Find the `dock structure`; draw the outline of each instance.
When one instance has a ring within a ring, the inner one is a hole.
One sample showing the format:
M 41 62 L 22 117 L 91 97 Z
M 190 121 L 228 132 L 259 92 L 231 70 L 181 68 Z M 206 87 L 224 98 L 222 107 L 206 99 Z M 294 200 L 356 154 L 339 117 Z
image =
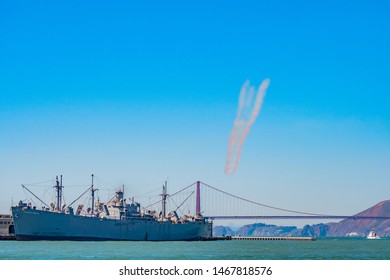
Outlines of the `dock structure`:
M 278 241 L 284 240 L 299 241 L 314 241 L 317 239 L 314 237 L 304 237 L 284 236 L 215 236 L 203 239 L 203 241 L 208 241 L 229 240 L 258 240 L 269 241 L 273 240 Z
M 303 237 L 285 236 L 232 236 L 231 235 L 230 240 L 288 240 L 307 241 L 314 241 L 317 239 L 313 237 Z

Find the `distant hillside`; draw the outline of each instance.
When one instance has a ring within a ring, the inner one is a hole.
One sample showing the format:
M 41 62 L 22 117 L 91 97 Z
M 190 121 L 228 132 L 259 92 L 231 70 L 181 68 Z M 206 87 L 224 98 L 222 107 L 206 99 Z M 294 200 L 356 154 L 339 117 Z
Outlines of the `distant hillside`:
M 216 236 L 232 236 L 236 235 L 236 232 L 234 231 L 229 227 L 219 226 L 217 226 L 213 228 L 213 235 Z
M 280 226 L 261 224 L 254 224 L 250 225 L 246 225 L 240 228 L 237 232 L 238 235 L 245 236 L 247 235 L 252 236 L 280 236 L 297 235 L 299 230 L 297 232 L 297 227 L 293 226 Z
M 351 219 L 347 219 L 336 223 L 332 223 L 311 225 L 305 225 L 302 229 L 292 226 L 283 226 L 269 225 L 261 223 L 246 225 L 235 231 L 228 227 L 219 226 L 214 228 L 214 236 L 220 236 L 224 235 L 259 236 L 315 236 L 319 237 L 334 236 L 367 236 L 368 232 L 374 229 L 379 236 L 386 237 L 390 237 L 390 220 L 376 219 L 378 220 L 366 219 L 359 219 L 355 220 Z M 355 215 L 356 216 L 390 216 L 390 200 L 385 200 L 366 210 Z
M 374 229 L 376 233 L 380 236 L 390 236 L 390 220 L 387 219 L 383 220 L 360 219 L 358 220 L 347 219 L 337 223 L 331 223 L 327 224 L 329 227 L 326 236 L 344 236 L 349 235 L 366 236 L 370 230 Z M 360 216 L 390 216 L 390 200 L 386 200 L 381 202 L 370 208 L 356 215 Z
M 218 226 L 214 228 L 214 236 L 224 236 L 228 235 L 232 236 L 236 235 L 247 236 L 292 236 L 290 235 L 296 236 L 300 236 L 301 230 L 297 229 L 297 227 L 293 226 L 283 226 L 269 225 L 261 223 L 246 225 L 242 227 L 235 231 L 228 227 Z

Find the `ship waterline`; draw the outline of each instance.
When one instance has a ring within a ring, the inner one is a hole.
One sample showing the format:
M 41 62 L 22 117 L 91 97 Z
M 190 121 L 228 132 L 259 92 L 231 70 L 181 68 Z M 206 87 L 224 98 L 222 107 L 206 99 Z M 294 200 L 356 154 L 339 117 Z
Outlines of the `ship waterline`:
M 182 241 L 199 240 L 205 238 L 211 235 L 211 230 L 212 224 L 202 220 L 193 222 L 175 224 L 169 221 L 159 221 L 152 219 L 135 218 L 131 219 L 124 219 L 120 220 L 94 217 L 82 216 L 38 210 L 30 208 L 14 207 L 12 209 L 14 220 L 16 236 L 17 240 L 75 240 L 82 241 L 105 240 L 153 241 Z

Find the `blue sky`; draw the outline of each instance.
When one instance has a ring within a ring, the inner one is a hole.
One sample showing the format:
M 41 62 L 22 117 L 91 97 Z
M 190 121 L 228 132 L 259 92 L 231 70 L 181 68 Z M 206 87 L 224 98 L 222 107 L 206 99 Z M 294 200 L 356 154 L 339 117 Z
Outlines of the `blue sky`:
M 158 184 L 168 178 L 172 189 L 179 189 L 199 179 L 209 184 L 263 203 L 295 210 L 341 214 L 353 214 L 389 197 L 390 169 L 390 61 L 389 4 L 385 1 L 357 1 L 353 3 L 337 1 L 84 1 L 1 1 L 0 6 L 0 122 L 1 137 L 0 154 L 0 210 L 7 213 L 12 198 L 17 201 L 23 194 L 19 184 L 48 180 L 61 173 L 68 184 L 88 184 L 91 172 L 96 174 L 102 186 L 113 187 L 124 183 L 137 194 L 148 190 L 145 186 Z M 271 80 L 261 111 L 244 144 L 240 164 L 235 175 L 224 176 L 228 140 L 236 113 L 239 90 L 247 78 L 257 87 L 265 77 Z

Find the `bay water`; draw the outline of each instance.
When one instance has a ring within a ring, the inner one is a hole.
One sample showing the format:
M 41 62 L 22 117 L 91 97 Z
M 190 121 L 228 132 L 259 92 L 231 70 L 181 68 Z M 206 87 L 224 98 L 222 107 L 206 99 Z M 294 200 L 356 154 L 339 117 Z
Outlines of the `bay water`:
M 281 241 L 247 240 L 213 241 L 173 242 L 156 242 L 104 241 L 92 242 L 58 241 L 0 241 L 0 260 L 390 260 L 390 239 L 384 238 L 377 240 L 369 240 L 362 238 L 321 238 L 314 241 L 295 241 L 285 240 Z

